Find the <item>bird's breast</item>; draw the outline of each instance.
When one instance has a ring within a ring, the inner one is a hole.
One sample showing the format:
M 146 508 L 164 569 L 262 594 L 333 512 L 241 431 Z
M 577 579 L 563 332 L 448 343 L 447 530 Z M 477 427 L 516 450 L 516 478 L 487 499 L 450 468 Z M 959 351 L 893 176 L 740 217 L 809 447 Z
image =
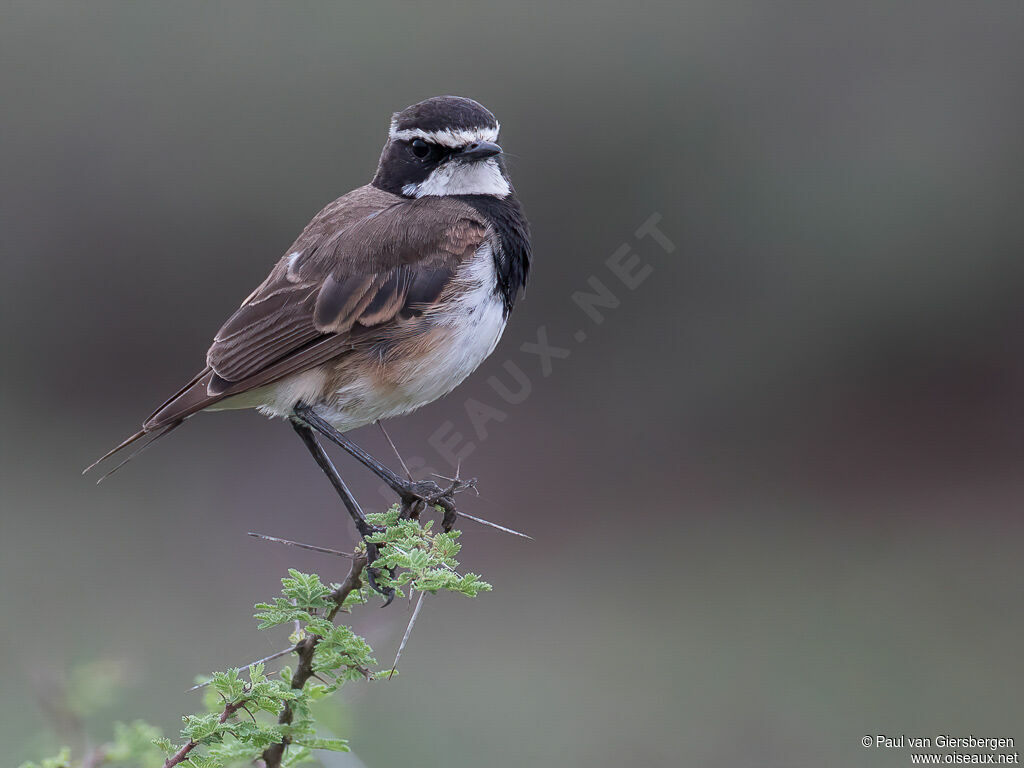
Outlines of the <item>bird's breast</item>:
M 504 306 L 497 286 L 492 246 L 486 243 L 457 272 L 436 303 L 420 315 L 396 326 L 385 338 L 339 362 L 333 390 L 329 399 L 321 408 L 325 417 L 340 429 L 351 429 L 378 419 L 401 415 L 444 396 L 466 379 L 494 351 L 506 324 Z

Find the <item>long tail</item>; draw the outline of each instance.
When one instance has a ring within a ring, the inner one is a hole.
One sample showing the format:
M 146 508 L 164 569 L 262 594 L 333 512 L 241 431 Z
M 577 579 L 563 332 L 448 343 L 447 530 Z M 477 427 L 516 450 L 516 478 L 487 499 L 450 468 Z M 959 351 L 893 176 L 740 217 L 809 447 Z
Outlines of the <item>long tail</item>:
M 198 374 L 185 386 L 169 399 L 144 422 L 142 429 L 129 437 L 95 461 L 83 470 L 84 475 L 102 463 L 146 437 L 150 438 L 115 466 L 97 479 L 98 484 L 118 470 L 152 444 L 178 427 L 190 416 L 222 399 L 225 395 L 209 395 L 208 385 L 213 373 L 209 367 Z
M 184 423 L 184 419 L 163 428 L 149 431 L 145 429 L 138 431 L 85 468 L 82 472 L 83 476 L 106 460 L 114 456 L 138 441 L 146 437 L 150 438 L 111 469 L 100 476 L 96 482 L 98 484 L 117 471 L 156 441 Z

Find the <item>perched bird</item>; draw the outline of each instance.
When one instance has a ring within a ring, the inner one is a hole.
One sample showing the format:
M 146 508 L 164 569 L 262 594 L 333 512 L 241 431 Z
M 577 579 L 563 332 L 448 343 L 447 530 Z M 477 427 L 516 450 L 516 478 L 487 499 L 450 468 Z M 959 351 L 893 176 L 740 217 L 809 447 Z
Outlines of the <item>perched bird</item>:
M 289 420 L 336 489 L 364 538 L 373 530 L 318 441 L 318 434 L 337 444 L 382 478 L 408 508 L 421 502 L 443 506 L 448 527 L 454 519 L 453 488 L 441 489 L 435 482 L 405 480 L 356 446 L 343 432 L 412 411 L 448 393 L 473 372 L 494 349 L 530 270 L 530 233 L 497 144 L 499 124 L 491 112 L 472 99 L 442 95 L 422 101 L 394 115 L 373 181 L 331 202 L 315 216 L 265 279 L 219 329 L 206 355 L 206 367 L 146 420 L 141 429 L 91 466 L 147 436 L 162 437 L 199 411 L 249 408 Z M 367 545 L 371 563 L 377 547 Z

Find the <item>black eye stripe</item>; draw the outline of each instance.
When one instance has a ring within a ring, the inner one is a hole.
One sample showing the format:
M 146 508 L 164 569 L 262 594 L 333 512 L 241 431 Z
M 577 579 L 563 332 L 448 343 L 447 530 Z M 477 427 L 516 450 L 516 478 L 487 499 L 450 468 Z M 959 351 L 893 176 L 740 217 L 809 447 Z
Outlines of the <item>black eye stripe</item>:
M 420 138 L 415 138 L 407 142 L 411 153 L 419 160 L 425 162 L 440 162 L 455 151 L 454 149 L 438 144 L 426 141 Z

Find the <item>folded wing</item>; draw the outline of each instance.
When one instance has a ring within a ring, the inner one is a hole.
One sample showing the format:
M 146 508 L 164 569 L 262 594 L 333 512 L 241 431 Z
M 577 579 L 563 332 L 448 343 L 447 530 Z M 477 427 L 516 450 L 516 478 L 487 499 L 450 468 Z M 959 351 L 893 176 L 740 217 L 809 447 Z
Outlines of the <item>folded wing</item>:
M 172 424 L 222 399 L 315 367 L 341 354 L 353 345 L 360 329 L 382 327 L 421 312 L 437 299 L 461 263 L 471 257 L 487 236 L 486 224 L 475 210 L 458 200 L 441 198 L 411 200 L 365 186 L 335 201 L 314 218 L 266 279 L 222 326 L 207 354 L 207 368 L 145 422 L 146 432 Z

